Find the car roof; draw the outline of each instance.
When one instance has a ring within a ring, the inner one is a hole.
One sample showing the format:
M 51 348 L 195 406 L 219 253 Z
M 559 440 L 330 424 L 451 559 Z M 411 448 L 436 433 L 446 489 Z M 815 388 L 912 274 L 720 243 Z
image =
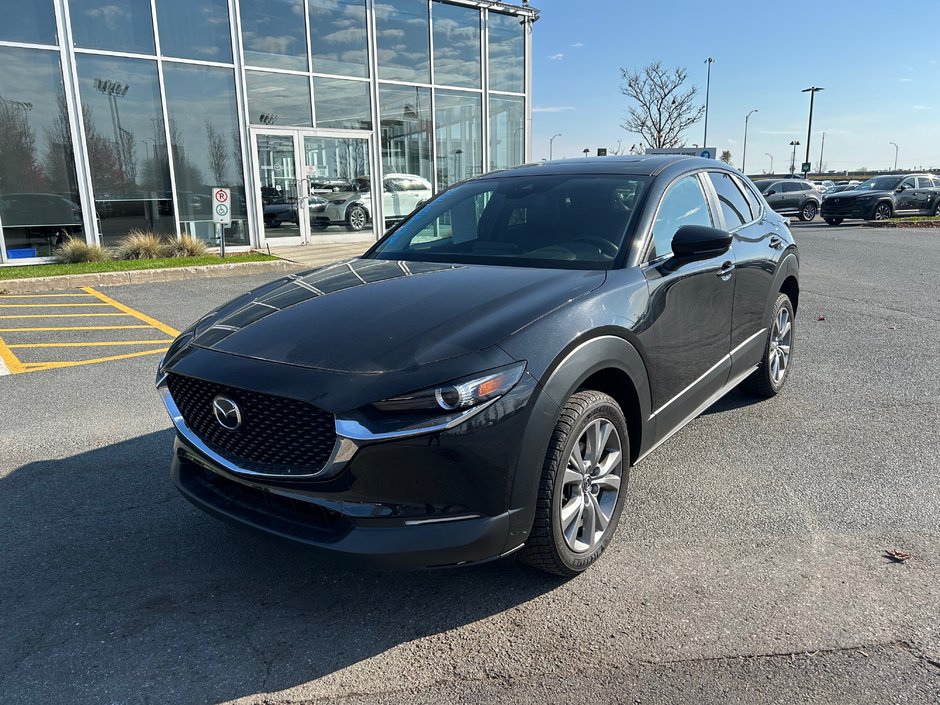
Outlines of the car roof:
M 520 177 L 543 175 L 582 174 L 586 173 L 599 174 L 620 174 L 656 176 L 673 167 L 680 171 L 702 168 L 740 173 L 718 160 L 682 155 L 640 155 L 638 156 L 616 156 L 580 158 L 548 161 L 525 165 L 505 170 L 491 172 L 479 178 Z

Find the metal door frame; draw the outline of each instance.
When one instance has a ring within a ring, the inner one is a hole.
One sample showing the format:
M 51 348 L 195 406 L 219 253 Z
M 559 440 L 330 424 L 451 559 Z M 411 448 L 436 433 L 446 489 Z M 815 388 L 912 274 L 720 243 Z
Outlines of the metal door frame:
M 365 240 L 373 241 L 380 237 L 384 228 L 379 228 L 379 224 L 384 223 L 383 201 L 379 196 L 382 191 L 375 189 L 376 179 L 380 173 L 377 154 L 375 148 L 375 131 L 274 126 L 252 126 L 249 130 L 253 178 L 252 199 L 256 205 L 254 219 L 258 234 L 259 246 L 304 245 L 319 242 L 354 241 Z M 261 193 L 261 166 L 258 153 L 258 135 L 286 136 L 292 138 L 295 158 L 296 180 L 298 184 L 306 180 L 306 151 L 304 145 L 304 137 L 320 138 L 357 139 L 365 141 L 369 151 L 368 162 L 373 184 L 370 195 L 372 217 L 372 231 L 312 235 L 309 220 L 300 215 L 302 202 L 310 195 L 302 196 L 298 185 L 298 204 L 299 236 L 266 238 Z

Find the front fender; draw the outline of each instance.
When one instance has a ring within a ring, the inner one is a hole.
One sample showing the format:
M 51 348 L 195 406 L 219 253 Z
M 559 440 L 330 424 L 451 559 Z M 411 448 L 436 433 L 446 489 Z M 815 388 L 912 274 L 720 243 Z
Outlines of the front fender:
M 625 339 L 614 335 L 604 335 L 573 344 L 563 351 L 542 378 L 518 459 L 510 497 L 510 506 L 514 511 L 511 516 L 510 531 L 506 551 L 516 547 L 526 539 L 534 522 L 537 498 L 545 457 L 551 437 L 565 402 L 592 374 L 606 369 L 616 369 L 628 375 L 636 390 L 639 418 L 643 424 L 639 452 L 643 453 L 652 442 L 654 435 L 646 426 L 651 413 L 651 398 L 646 367 L 638 350 Z

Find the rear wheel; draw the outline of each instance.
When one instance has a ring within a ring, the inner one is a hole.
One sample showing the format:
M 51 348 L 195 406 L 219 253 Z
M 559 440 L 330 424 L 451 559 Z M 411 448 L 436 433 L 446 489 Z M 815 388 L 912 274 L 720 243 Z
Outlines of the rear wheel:
M 883 202 L 876 205 L 873 214 L 873 220 L 886 220 L 892 218 L 892 208 L 890 204 L 886 202 Z
M 758 397 L 770 398 L 782 391 L 790 372 L 794 340 L 794 312 L 791 300 L 786 294 L 780 292 L 773 307 L 771 323 L 763 357 L 756 371 L 743 382 L 742 388 Z
M 933 210 L 933 215 L 937 217 L 940 217 L 940 198 L 938 198 L 938 200 Z
M 844 219 L 842 218 L 829 217 L 824 219 L 826 223 L 831 226 L 838 226 L 842 223 Z
M 818 209 L 817 204 L 813 201 L 807 201 L 803 206 L 799 214 L 799 219 L 802 221 L 812 221 L 816 216 Z
M 569 397 L 556 426 L 544 461 L 533 527 L 520 558 L 529 565 L 554 574 L 572 577 L 584 571 L 596 561 L 607 547 L 618 524 L 629 472 L 629 440 L 625 418 L 617 402 L 610 395 L 584 389 Z

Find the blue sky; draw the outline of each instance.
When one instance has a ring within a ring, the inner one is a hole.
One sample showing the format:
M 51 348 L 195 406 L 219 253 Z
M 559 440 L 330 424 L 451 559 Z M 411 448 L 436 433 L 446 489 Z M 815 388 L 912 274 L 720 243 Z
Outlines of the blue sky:
M 814 84 L 827 89 L 816 94 L 810 159 L 816 169 L 823 130 L 826 134 L 823 158 L 829 169 L 892 168 L 895 150 L 890 141 L 899 143 L 898 168 L 940 167 L 940 0 L 911 0 L 891 5 L 871 0 L 819 0 L 792 6 L 782 2 L 659 0 L 651 3 L 628 0 L 532 0 L 542 13 L 533 31 L 533 158 L 548 158 L 550 136 L 563 133 L 554 143 L 554 158 L 581 156 L 583 148 L 615 147 L 620 139 L 627 148 L 641 138 L 620 128 L 629 102 L 620 92 L 620 67 L 638 69 L 653 61 L 686 68 L 704 103 L 707 57 L 713 57 L 708 130 L 710 146 L 731 150 L 733 163 L 739 168 L 746 112 L 757 108 L 749 123 L 746 168 L 749 174 L 769 170 L 771 153 L 777 173 L 789 169 L 791 140 L 798 139 L 797 170 L 805 152 L 809 97 L 799 91 Z M 702 122 L 687 130 L 686 143 L 702 143 Z

